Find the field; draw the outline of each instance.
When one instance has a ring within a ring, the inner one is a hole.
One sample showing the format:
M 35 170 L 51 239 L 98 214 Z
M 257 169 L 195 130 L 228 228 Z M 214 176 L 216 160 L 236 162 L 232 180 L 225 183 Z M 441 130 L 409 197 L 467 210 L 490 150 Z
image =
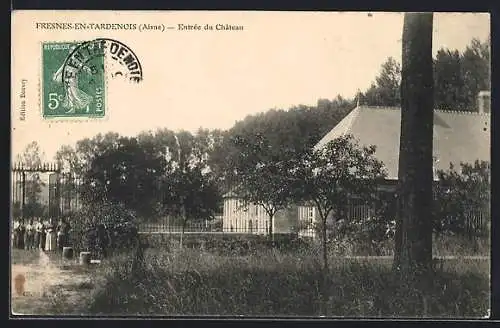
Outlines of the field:
M 432 282 L 426 289 L 418 290 L 392 271 L 392 256 L 339 256 L 331 253 L 329 275 L 323 276 L 321 268 L 321 258 L 317 249 L 283 250 L 273 248 L 235 249 L 216 252 L 202 248 L 188 246 L 181 249 L 175 244 L 147 248 L 141 260 L 135 253 L 118 255 L 85 272 L 78 272 L 69 270 L 51 271 L 52 280 L 58 280 L 59 298 L 48 303 L 32 303 L 40 308 L 31 312 L 43 314 L 125 315 L 174 316 L 178 315 L 267 316 L 397 317 L 483 318 L 488 312 L 490 299 L 490 259 L 484 256 L 446 256 L 436 261 L 436 267 Z M 15 263 L 35 261 L 36 255 L 20 252 L 13 254 Z M 56 257 L 50 260 L 56 267 L 62 268 Z M 73 279 L 69 282 L 67 274 L 72 274 Z

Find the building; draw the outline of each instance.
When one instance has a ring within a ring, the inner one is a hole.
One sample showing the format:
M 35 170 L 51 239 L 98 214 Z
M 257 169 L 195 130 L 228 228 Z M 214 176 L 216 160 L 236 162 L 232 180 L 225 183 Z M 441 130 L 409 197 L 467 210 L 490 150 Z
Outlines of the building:
M 478 101 L 479 107 L 479 112 L 448 111 L 440 110 L 434 110 L 434 135 L 433 146 L 435 179 L 437 180 L 437 170 L 449 170 L 450 162 L 457 166 L 462 162 L 467 163 L 473 163 L 477 160 L 490 161 L 490 107 L 489 92 L 480 92 Z M 400 107 L 384 107 L 362 106 L 358 105 L 340 122 L 317 143 L 315 148 L 319 149 L 335 138 L 348 134 L 353 135 L 361 145 L 376 145 L 376 151 L 375 156 L 384 163 L 387 176 L 385 184 L 380 186 L 380 190 L 394 191 L 398 177 L 401 112 Z M 242 203 L 234 193 L 227 193 L 224 197 L 223 224 L 223 231 L 230 231 L 246 233 L 266 233 L 269 218 L 262 206 L 250 205 L 243 208 Z M 292 206 L 286 211 L 278 212 L 274 220 L 273 232 L 287 232 L 299 227 L 299 236 L 317 237 L 314 227 L 319 218 L 317 209 L 313 206 Z M 366 205 L 353 201 L 348 210 L 347 217 L 363 218 L 370 215 L 374 211 Z M 331 217 L 327 222 L 332 223 Z
M 224 200 L 223 215 L 222 219 L 224 232 L 228 232 L 254 234 L 265 234 L 269 233 L 269 216 L 263 206 L 254 204 L 248 204 L 245 206 L 242 200 L 233 192 L 228 192 L 223 196 Z M 273 217 L 272 227 L 274 233 L 288 233 L 292 231 L 295 225 L 297 218 L 297 206 L 290 206 L 290 208 L 279 211 Z
M 479 108 L 478 112 L 449 111 L 434 110 L 434 138 L 433 142 L 434 168 L 435 174 L 439 170 L 448 170 L 451 162 L 457 166 L 461 163 L 473 163 L 477 160 L 490 161 L 490 107 L 489 92 L 480 92 L 478 100 Z M 385 188 L 394 190 L 398 177 L 401 108 L 361 106 L 357 106 L 338 124 L 318 142 L 315 148 L 319 149 L 335 138 L 345 135 L 350 134 L 362 145 L 376 145 L 376 151 L 375 156 L 384 163 L 387 174 L 387 178 Z M 299 222 L 315 222 L 319 219 L 313 207 L 300 206 L 299 211 Z M 363 205 L 351 207 L 349 216 L 369 215 L 370 211 Z M 307 236 L 313 234 L 312 230 L 306 229 L 299 233 Z M 437 180 L 437 173 L 434 178 Z

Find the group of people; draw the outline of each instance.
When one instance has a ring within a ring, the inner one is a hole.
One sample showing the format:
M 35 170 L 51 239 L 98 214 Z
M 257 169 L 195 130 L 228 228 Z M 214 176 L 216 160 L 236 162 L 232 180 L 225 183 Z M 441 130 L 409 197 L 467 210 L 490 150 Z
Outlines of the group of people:
M 20 218 L 14 219 L 12 237 L 13 248 L 29 250 L 38 249 L 46 251 L 62 250 L 64 246 L 68 246 L 69 240 L 70 226 L 66 219 L 59 220 L 58 224 L 53 224 L 54 220 L 51 218 L 44 220 L 41 218 L 32 218 L 28 219 Z

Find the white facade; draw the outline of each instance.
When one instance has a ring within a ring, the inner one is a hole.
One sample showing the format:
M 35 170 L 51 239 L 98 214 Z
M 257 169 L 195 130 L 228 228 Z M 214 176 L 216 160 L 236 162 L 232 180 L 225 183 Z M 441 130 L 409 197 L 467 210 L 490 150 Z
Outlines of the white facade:
M 259 234 L 264 234 L 268 233 L 269 225 L 269 216 L 261 205 L 250 204 L 244 207 L 242 200 L 235 197 L 227 197 L 224 199 L 223 220 L 223 232 L 230 232 L 246 233 Z M 273 231 L 275 231 L 275 220 L 273 220 Z

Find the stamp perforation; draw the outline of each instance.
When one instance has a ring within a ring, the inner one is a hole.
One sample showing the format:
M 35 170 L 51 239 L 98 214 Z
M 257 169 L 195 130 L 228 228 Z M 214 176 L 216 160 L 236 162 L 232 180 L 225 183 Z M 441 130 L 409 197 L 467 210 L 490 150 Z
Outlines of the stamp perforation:
M 44 98 L 43 74 L 44 70 L 43 63 L 43 53 L 45 44 L 65 44 L 72 43 L 80 45 L 87 41 L 81 40 L 66 40 L 64 41 L 59 40 L 55 41 L 41 41 L 39 46 L 41 59 L 41 63 L 39 71 L 38 86 L 38 104 L 40 113 L 42 120 L 49 124 L 58 123 L 72 123 L 93 122 L 91 123 L 100 122 L 108 122 L 111 109 L 108 98 L 109 90 L 109 68 L 104 57 L 103 62 L 104 70 L 102 78 L 103 78 L 103 84 L 105 96 L 104 99 L 105 112 L 103 116 L 52 116 L 52 117 L 44 115 Z

